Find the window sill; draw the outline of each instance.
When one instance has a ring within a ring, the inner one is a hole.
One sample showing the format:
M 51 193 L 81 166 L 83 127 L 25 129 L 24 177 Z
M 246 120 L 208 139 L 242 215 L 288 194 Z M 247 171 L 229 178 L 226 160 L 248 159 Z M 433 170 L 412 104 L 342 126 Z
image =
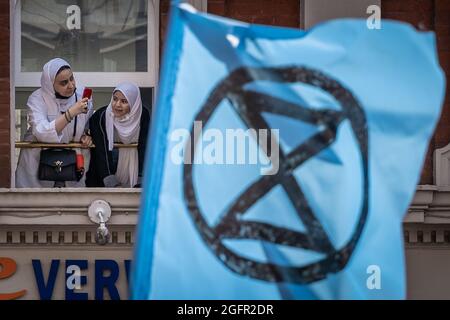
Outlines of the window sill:
M 49 188 L 30 188 L 10 189 L 0 188 L 0 225 L 88 225 L 92 226 L 95 224 L 88 218 L 88 209 L 92 202 L 96 200 L 104 200 L 110 205 L 112 213 L 111 219 L 108 221 L 108 225 L 135 225 L 137 222 L 137 218 L 140 202 L 141 188 L 63 188 L 59 189 Z

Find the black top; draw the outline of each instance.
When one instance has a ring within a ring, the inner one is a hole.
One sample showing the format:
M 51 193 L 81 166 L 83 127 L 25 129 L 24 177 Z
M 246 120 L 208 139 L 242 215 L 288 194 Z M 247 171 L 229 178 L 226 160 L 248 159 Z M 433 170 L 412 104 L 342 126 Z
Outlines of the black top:
M 115 174 L 117 169 L 118 151 L 116 148 L 111 151 L 108 150 L 108 139 L 106 133 L 105 113 L 107 106 L 105 106 L 97 110 L 90 118 L 89 123 L 90 132 L 95 148 L 91 148 L 91 154 L 89 170 L 86 177 L 86 187 L 105 187 L 104 179 L 107 177 Z M 140 182 L 143 173 L 145 152 L 147 142 L 147 138 L 150 121 L 150 115 L 148 110 L 143 107 L 140 122 L 140 129 L 138 141 L 138 153 L 139 167 L 138 172 Z

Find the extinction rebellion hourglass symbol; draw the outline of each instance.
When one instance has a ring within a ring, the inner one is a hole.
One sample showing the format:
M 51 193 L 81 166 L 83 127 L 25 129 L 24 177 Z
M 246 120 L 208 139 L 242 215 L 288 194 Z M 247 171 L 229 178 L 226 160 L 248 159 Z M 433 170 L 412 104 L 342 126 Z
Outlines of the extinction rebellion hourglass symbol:
M 193 183 L 193 171 L 196 162 L 185 161 L 183 175 L 185 204 L 197 230 L 209 249 L 227 268 L 241 275 L 270 282 L 287 282 L 299 284 L 305 284 L 324 279 L 329 273 L 337 273 L 345 267 L 355 249 L 364 227 L 368 212 L 368 139 L 366 119 L 362 108 L 349 90 L 345 88 L 337 81 L 316 70 L 304 67 L 242 67 L 232 72 L 213 89 L 210 95 L 196 116 L 195 121 L 201 121 L 205 126 L 223 99 L 229 100 L 234 110 L 247 126 L 256 130 L 266 129 L 270 136 L 270 127 L 263 117 L 262 112 L 285 116 L 317 126 L 321 130 L 287 154 L 279 147 L 279 171 L 274 175 L 266 175 L 251 184 L 233 200 L 219 222 L 212 226 L 208 224 L 199 206 Z M 293 173 L 296 168 L 335 142 L 337 129 L 343 120 L 348 120 L 355 137 L 362 161 L 362 174 L 363 182 L 362 199 L 354 199 L 362 203 L 352 235 L 342 247 L 336 248 L 330 240 L 319 220 L 317 219 Z M 323 254 L 324 258 L 316 262 L 300 266 L 290 266 L 259 262 L 242 256 L 225 246 L 223 241 L 228 239 L 245 239 L 258 240 L 295 248 L 310 250 Z M 281 186 L 291 202 L 298 216 L 306 227 L 306 232 L 300 232 L 266 223 L 241 219 L 254 204 L 276 186 Z M 296 84 L 306 84 L 329 94 L 334 97 L 340 106 L 340 110 L 307 108 L 267 94 L 246 90 L 243 86 L 256 81 L 270 81 L 275 83 Z M 186 145 L 192 148 L 191 154 L 195 155 L 196 141 L 188 141 Z M 260 144 L 260 146 L 267 155 L 270 150 Z M 190 137 L 195 137 L 192 125 Z

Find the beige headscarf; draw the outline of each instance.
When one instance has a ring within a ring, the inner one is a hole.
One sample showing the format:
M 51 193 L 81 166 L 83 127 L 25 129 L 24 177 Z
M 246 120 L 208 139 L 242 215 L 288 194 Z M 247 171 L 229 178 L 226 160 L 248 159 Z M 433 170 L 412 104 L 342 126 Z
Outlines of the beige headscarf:
M 121 118 L 115 117 L 112 111 L 112 107 L 113 97 L 106 110 L 106 129 L 108 141 L 108 149 L 112 151 L 114 140 L 114 128 L 118 136 L 118 140 L 124 144 L 137 143 L 139 138 L 140 126 L 140 120 L 142 112 L 142 103 L 139 88 L 136 84 L 129 82 L 123 82 L 116 87 L 113 92 L 120 91 L 126 98 L 130 107 L 130 112 Z M 119 156 L 117 170 L 115 175 L 120 183 L 124 186 L 128 187 L 132 187 L 138 182 L 138 171 L 139 167 L 138 158 L 138 152 L 136 148 L 121 148 L 119 151 Z

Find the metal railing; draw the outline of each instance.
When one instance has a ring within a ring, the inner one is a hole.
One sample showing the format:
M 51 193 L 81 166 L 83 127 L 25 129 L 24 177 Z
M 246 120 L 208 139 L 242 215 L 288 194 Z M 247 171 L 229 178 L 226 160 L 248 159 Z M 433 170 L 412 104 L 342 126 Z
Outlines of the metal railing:
M 96 145 L 92 145 L 89 147 L 84 146 L 80 143 L 47 143 L 33 142 L 29 142 L 17 141 L 19 142 L 15 142 L 15 148 L 94 148 L 95 146 Z M 139 145 L 136 143 L 130 144 L 114 143 L 114 148 L 135 148 Z

